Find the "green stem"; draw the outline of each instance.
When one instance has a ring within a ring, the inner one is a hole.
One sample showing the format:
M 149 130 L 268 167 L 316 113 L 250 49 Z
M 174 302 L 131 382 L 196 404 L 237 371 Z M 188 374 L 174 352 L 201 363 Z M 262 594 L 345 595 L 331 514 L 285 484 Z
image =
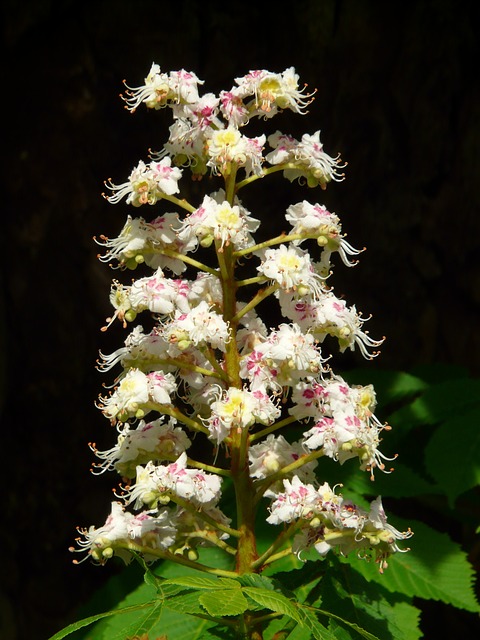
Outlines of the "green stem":
M 188 256 L 168 248 L 164 248 L 159 250 L 156 252 L 151 252 L 160 254 L 183 261 L 183 262 L 192 266 L 200 270 L 211 274 L 217 277 L 219 275 L 217 270 L 210 267 Z
M 225 477 L 230 477 L 231 475 L 230 470 L 221 468 L 194 460 L 190 458 L 187 458 L 187 462 L 189 466 L 203 470 L 207 472 L 211 473 Z
M 142 369 L 142 365 L 145 366 L 145 370 L 151 371 L 152 365 L 162 365 L 173 366 L 181 370 L 187 370 L 202 374 L 203 375 L 209 377 L 213 377 L 221 379 L 225 379 L 225 376 L 223 372 L 209 370 L 189 362 L 180 358 L 168 358 L 160 359 L 162 358 L 154 359 L 153 358 L 148 360 L 134 360 L 130 361 L 128 366 Z
M 178 198 L 173 195 L 169 195 L 162 192 L 162 199 L 167 200 L 173 203 L 182 208 L 190 213 L 196 212 L 196 207 L 190 204 L 187 200 Z
M 267 562 L 287 540 L 289 540 L 296 531 L 301 525 L 301 521 L 294 521 L 285 529 L 280 533 L 270 546 L 252 565 L 254 569 L 259 569 L 264 566 Z M 281 551 L 282 557 L 291 553 L 291 547 Z M 269 561 L 273 563 L 273 560 Z
M 318 233 L 314 234 L 289 234 L 283 233 L 278 236 L 269 240 L 257 244 L 235 252 L 235 257 L 241 257 L 268 247 L 287 242 L 291 242 L 297 240 L 315 239 L 318 237 Z
M 259 179 L 261 179 L 273 173 L 287 169 L 294 169 L 298 170 L 298 166 L 294 163 L 284 163 L 282 164 L 276 165 L 263 170 L 261 175 L 253 175 L 237 183 L 237 191 L 249 184 L 250 184 Z
M 263 276 L 257 276 L 246 279 L 237 281 L 237 287 L 247 286 L 253 284 L 264 283 L 267 279 Z
M 217 356 L 216 356 L 215 352 L 211 346 L 206 346 L 204 347 L 199 347 L 199 349 L 206 358 L 218 374 L 218 377 L 222 379 L 223 381 L 228 382 L 228 378 L 225 372 L 220 365 L 217 360 Z
M 262 430 L 251 435 L 251 442 L 254 442 L 275 431 L 282 428 L 287 425 L 297 420 L 294 416 L 288 416 L 288 417 L 280 421 L 273 424 Z
M 262 497 L 266 489 L 278 480 L 285 477 L 299 468 L 325 455 L 323 449 L 319 449 L 301 457 L 278 471 L 270 475 L 257 483 L 256 487 L 257 491 L 256 500 L 257 501 Z
M 147 546 L 143 546 L 130 541 L 129 543 L 115 545 L 121 548 L 126 549 L 130 551 L 134 551 L 142 555 L 154 556 L 160 559 L 174 562 L 202 572 L 212 574 L 221 577 L 235 578 L 238 577 L 237 572 L 212 568 L 179 555 L 166 551 L 160 549 Z
M 256 306 L 266 298 L 273 293 L 278 289 L 278 284 L 273 284 L 263 289 L 259 290 L 249 303 L 244 306 L 233 318 L 232 321 L 237 322 L 242 317 Z
M 185 500 L 174 494 L 169 494 L 171 501 L 213 527 L 213 528 L 223 532 L 230 536 L 237 538 L 240 536 L 240 532 L 219 522 L 191 503 L 187 500 Z
M 208 436 L 211 435 L 207 427 L 186 415 L 177 408 L 171 405 L 166 405 L 151 403 L 146 404 L 146 409 L 151 409 L 161 414 L 168 415 L 176 419 L 187 426 L 194 431 L 201 432 Z
M 236 555 L 237 549 L 229 545 L 224 541 L 218 538 L 214 532 L 206 531 L 195 531 L 193 534 L 187 533 L 185 535 L 188 539 L 197 538 L 201 539 L 220 548 L 225 551 L 231 555 Z
M 291 545 L 290 547 L 286 548 L 281 551 L 271 555 L 268 559 L 265 560 L 264 565 L 268 565 L 274 563 L 274 562 L 289 556 L 293 554 Z
M 236 571 L 241 574 L 250 572 L 252 563 L 257 557 L 255 530 L 255 521 L 256 507 L 253 500 L 255 492 L 249 472 L 248 456 L 249 438 L 248 430 L 233 427 L 225 443 L 229 448 L 231 463 L 231 475 L 235 492 L 237 521 L 236 525 L 240 535 L 238 539 L 238 548 L 236 556 Z M 236 262 L 231 245 L 222 247 L 219 241 L 216 241 L 216 250 L 219 267 L 223 298 L 223 316 L 225 321 L 229 323 L 230 333 L 230 339 L 226 345 L 225 358 L 225 370 L 228 376 L 229 387 L 242 388 L 243 382 L 240 376 L 240 358 L 238 350 L 236 337 L 238 322 L 236 314 L 237 300 L 236 294 L 238 285 L 235 279 L 235 270 Z M 226 192 L 229 203 L 233 204 L 235 189 L 235 177 L 233 171 L 226 179 Z

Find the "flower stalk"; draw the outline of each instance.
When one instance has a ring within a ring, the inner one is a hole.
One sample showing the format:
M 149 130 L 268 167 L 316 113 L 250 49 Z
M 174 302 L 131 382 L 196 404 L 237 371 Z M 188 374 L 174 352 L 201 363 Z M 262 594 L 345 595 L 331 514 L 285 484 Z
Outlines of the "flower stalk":
M 317 131 L 297 139 L 279 131 L 250 138 L 243 131 L 257 117 L 266 123 L 286 109 L 303 116 L 314 94 L 306 94 L 293 67 L 278 75 L 261 69 L 236 79 L 235 87 L 216 96 L 197 92 L 201 82 L 193 72 L 178 71 L 165 74 L 154 63 L 142 86 L 126 89 L 125 104 L 132 113 L 142 105 L 150 109 L 171 108 L 173 123 L 163 149 L 138 163 L 125 183 L 106 182 L 111 205 L 122 201 L 145 212 L 145 217 L 129 216 L 117 239 L 101 235 L 96 241 L 106 249 L 100 260 L 123 271 L 141 271 L 141 277 L 124 283 L 114 279 L 109 297 L 114 311 L 103 330 L 111 329 L 117 319 L 126 334 L 123 346 L 110 355 L 100 354 L 98 368 L 105 373 L 116 367 L 121 369 L 108 393 L 96 404 L 117 431 L 117 443 L 104 453 L 90 446 L 102 462 L 93 466 L 95 473 L 117 471 L 127 483 L 102 527 L 81 529 L 77 548 L 100 565 L 116 555 L 127 563 L 134 557 L 175 562 L 225 579 L 263 573 L 263 568 L 294 554 L 301 559 L 303 551 L 316 550 L 319 559 L 330 553 L 372 555 L 383 571 L 389 555 L 401 550 L 396 541 L 408 538 L 412 532 L 399 532 L 388 523 L 379 497 L 365 510 L 348 500 L 323 481 L 319 461 L 326 456 L 341 464 L 355 460 L 361 471 L 385 470 L 386 456 L 379 451 L 381 431 L 390 429 L 375 417 L 376 398 L 373 386 L 351 386 L 331 368 L 328 347 L 336 343 L 340 352 L 357 349 L 367 360 L 375 357 L 383 340 L 374 340 L 362 327 L 366 320 L 327 285 L 337 258 L 347 267 L 356 265 L 359 251 L 347 242 L 338 216 L 321 204 L 304 201 L 287 206 L 284 218 L 291 231 L 274 231 L 274 237 L 258 243 L 254 236 L 262 221 L 252 216 L 238 196 L 252 183 L 279 173 L 312 189 L 343 181 L 345 163 L 325 152 Z M 241 637 L 260 640 L 264 624 L 279 614 L 244 611 L 234 623 Z M 189 170 L 194 181 L 210 175 L 217 188 L 194 205 L 182 197 L 182 184 Z M 268 524 L 282 527 L 266 550 L 259 553 L 257 521 L 261 501 L 266 501 Z M 212 546 L 233 558 L 232 570 L 214 569 L 201 562 L 204 547 Z M 266 298 L 283 318 L 278 326 L 268 327 L 258 312 Z M 230 482 L 235 496 L 235 515 L 230 519 L 221 488 Z M 241 298 L 247 287 L 257 289 L 245 300 Z M 202 261 L 191 256 L 201 248 Z M 210 621 L 225 619 L 210 612 Z M 186 455 L 194 445 L 200 453 Z

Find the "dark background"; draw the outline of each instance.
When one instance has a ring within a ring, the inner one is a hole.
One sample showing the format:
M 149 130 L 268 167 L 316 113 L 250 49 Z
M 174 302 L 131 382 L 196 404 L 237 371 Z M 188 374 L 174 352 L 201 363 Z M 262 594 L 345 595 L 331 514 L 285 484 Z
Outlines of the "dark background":
M 112 478 L 95 478 L 88 472 L 93 457 L 86 444 L 92 440 L 107 449 L 115 440 L 94 404 L 104 380 L 94 367 L 99 347 L 107 353 L 121 345 L 122 333 L 116 326 L 107 336 L 99 331 L 109 311 L 108 294 L 112 272 L 96 260 L 98 249 L 91 237 L 104 233 L 115 236 L 123 225 L 127 207 L 112 207 L 101 198 L 105 178 L 122 183 L 149 147 L 160 148 L 166 138 L 166 116 L 141 109 L 132 117 L 118 97 L 124 77 L 131 85 L 140 85 L 154 60 L 165 71 L 186 68 L 206 81 L 201 92 L 231 88 L 235 78 L 259 67 L 278 72 L 294 65 L 302 81 L 319 91 L 307 117 L 296 120 L 300 133 L 321 129 L 325 149 L 348 160 L 347 180 L 324 191 L 304 192 L 299 197 L 321 202 L 339 214 L 353 246 L 368 248 L 356 270 L 340 269 L 340 288 L 364 315 L 374 313 L 369 325 L 372 336 L 388 336 L 379 360 L 370 366 L 408 370 L 421 363 L 465 366 L 473 376 L 480 374 L 479 291 L 479 190 L 480 168 L 479 4 L 453 1 L 377 2 L 362 0 L 302 0 L 289 4 L 100 0 L 95 3 L 7 0 L 3 5 L 3 168 L 1 295 L 2 454 L 3 480 L 1 542 L 0 637 L 4 640 L 43 640 L 76 617 L 76 607 L 116 569 L 73 564 L 68 549 L 75 536 L 75 525 L 102 524 L 110 507 Z M 474 637 L 470 619 L 435 606 L 423 622 L 427 639 L 433 637 L 434 620 L 438 619 L 445 637 Z M 292 199 L 288 182 L 278 180 L 258 202 L 265 215 L 281 216 Z M 278 117 L 277 128 L 288 131 Z

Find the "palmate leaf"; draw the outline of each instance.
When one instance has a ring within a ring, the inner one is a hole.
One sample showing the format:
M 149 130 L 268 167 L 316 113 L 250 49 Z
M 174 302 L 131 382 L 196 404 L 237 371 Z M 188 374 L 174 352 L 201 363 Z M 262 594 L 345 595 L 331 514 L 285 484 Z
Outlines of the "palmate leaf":
M 403 433 L 416 426 L 429 425 L 434 425 L 480 406 L 480 380 L 468 378 L 442 382 L 426 389 L 422 394 L 410 404 L 400 409 L 389 416 L 390 422 L 397 427 L 402 427 Z
M 294 603 L 285 596 L 277 591 L 273 591 L 269 589 L 258 588 L 254 587 L 245 587 L 241 590 L 255 602 L 264 608 L 276 613 L 284 614 L 300 623 L 301 619 L 297 608 Z
M 387 638 L 394 638 L 397 640 L 418 640 L 422 637 L 422 633 L 419 627 L 420 610 L 413 606 L 406 603 L 398 603 L 394 607 L 388 611 L 388 624 L 390 628 L 389 635 L 376 636 L 371 632 L 361 628 L 355 624 L 348 625 L 344 622 L 340 623 L 338 619 L 331 617 L 329 623 L 328 629 L 332 632 L 337 640 L 358 640 L 359 636 L 368 640 L 375 638 L 379 640 L 387 640 Z M 375 623 L 370 623 L 373 630 L 375 627 Z
M 186 595 L 181 599 L 177 594 L 182 591 L 182 586 L 156 581 L 156 575 L 166 578 L 185 575 L 206 578 L 205 574 L 179 564 L 164 562 L 158 564 L 149 573 L 146 582 L 140 582 L 133 588 L 134 581 L 126 581 L 131 591 L 117 598 L 118 604 L 112 612 L 98 614 L 89 618 L 89 622 L 73 628 L 69 633 L 80 630 L 88 624 L 93 625 L 84 636 L 76 633 L 75 638 L 83 638 L 90 640 L 110 640 L 116 637 L 118 633 L 123 633 L 122 640 L 128 636 L 124 630 L 135 625 L 137 620 L 144 616 L 143 608 L 153 607 L 159 603 L 158 597 L 168 598 L 164 601 L 172 604 L 168 609 L 164 608 L 159 618 L 150 631 L 150 637 L 161 636 L 169 626 L 169 640 L 192 640 L 203 637 L 203 633 L 214 623 L 187 615 L 197 613 L 198 605 L 193 599 L 189 602 Z M 221 550 L 214 548 L 206 548 L 201 551 L 201 559 L 204 565 L 227 569 L 231 568 L 231 558 Z M 119 592 L 119 575 L 114 578 L 115 591 Z M 128 567 L 124 570 L 130 574 L 132 567 Z M 159 584 L 163 585 L 159 595 L 158 591 Z M 122 609 L 125 609 L 125 614 L 119 615 Z M 59 640 L 63 635 L 54 639 Z M 135 633 L 129 634 L 134 637 Z
M 425 457 L 427 469 L 435 479 L 447 496 L 450 505 L 452 508 L 457 497 L 474 486 L 480 485 L 480 406 L 461 414 L 447 420 L 437 427 L 426 448 Z
M 346 561 L 369 581 L 379 584 L 392 593 L 396 592 L 411 597 L 416 597 L 427 600 L 436 600 L 470 612 L 480 612 L 480 607 L 473 590 L 474 570 L 468 560 L 465 552 L 445 534 L 439 533 L 423 523 L 414 521 L 409 523 L 415 535 L 410 541 L 411 551 L 395 554 L 389 561 L 389 568 L 381 575 L 376 564 L 358 559 L 352 553 Z
M 155 601 L 123 608 L 97 614 L 96 614 L 75 622 L 69 625 L 57 633 L 53 636 L 51 636 L 49 640 L 60 640 L 94 623 L 106 618 L 113 616 L 126 614 L 134 612 L 138 614 L 145 610 L 149 610 L 155 607 L 156 603 Z M 95 636 L 89 635 L 92 639 Z
M 239 589 L 241 585 L 238 581 L 228 578 L 220 578 L 201 575 L 197 575 L 195 576 L 181 576 L 168 579 L 164 584 L 169 585 L 175 585 L 189 589 L 202 590 L 235 589 Z
M 163 601 L 164 607 L 178 613 L 191 615 L 198 614 L 205 614 L 205 609 L 200 604 L 198 592 L 195 591 L 181 592 L 180 594 Z
M 337 640 L 335 635 L 318 620 L 314 610 L 302 606 L 301 611 L 301 626 L 309 630 L 311 637 L 317 640 Z M 379 640 L 372 636 L 368 640 Z
M 359 471 L 358 466 L 352 465 L 348 467 L 344 466 L 342 470 L 342 492 L 346 495 L 350 495 L 350 491 L 363 496 L 368 496 L 372 498 L 377 496 L 399 498 L 415 497 L 427 494 L 437 494 L 443 492 L 440 488 L 424 479 L 417 473 L 401 462 L 394 461 L 391 465 L 394 471 L 390 473 L 384 473 L 376 468 L 375 473 L 375 479 L 372 483 L 369 473 Z
M 151 610 L 139 614 L 138 607 L 130 607 L 132 614 L 116 617 L 95 626 L 87 636 L 88 640 L 125 640 L 125 638 L 136 637 L 145 634 L 153 638 L 168 634 L 169 640 L 201 640 L 208 628 L 214 626 L 213 622 L 197 618 L 192 615 L 198 612 L 205 613 L 200 607 L 194 592 L 188 592 L 165 600 L 157 599 L 150 605 Z M 146 585 L 143 585 L 125 600 L 142 598 L 148 590 L 151 594 L 151 588 Z M 164 606 L 168 603 L 168 607 Z
M 300 606 L 299 611 L 301 618 L 301 622 L 297 622 L 291 619 L 284 618 L 274 621 L 269 625 L 264 634 L 265 640 L 269 640 L 279 636 L 283 631 L 283 635 L 288 633 L 288 640 L 309 640 L 313 638 L 323 640 L 358 640 L 360 636 L 366 640 L 384 640 L 384 638 L 380 638 L 360 626 L 332 613 L 314 607 L 304 606 Z M 320 619 L 321 617 L 323 621 L 328 620 L 328 628 Z M 414 640 L 413 637 L 408 640 Z
M 241 615 L 250 607 L 247 600 L 240 589 L 228 589 L 220 591 L 210 591 L 199 594 L 199 601 L 204 607 L 208 614 L 214 617 L 231 616 Z
M 352 568 L 332 559 L 332 564 L 338 568 L 335 573 L 329 572 L 322 582 L 320 589 L 322 600 L 322 609 L 328 610 L 330 618 L 329 629 L 334 630 L 339 638 L 347 637 L 358 638 L 358 635 L 367 639 L 373 636 L 385 640 L 416 640 L 421 636 L 418 626 L 419 610 L 412 605 L 409 598 L 401 594 L 390 593 L 383 587 L 377 584 L 370 584 Z M 343 634 L 339 629 L 343 629 L 348 635 Z

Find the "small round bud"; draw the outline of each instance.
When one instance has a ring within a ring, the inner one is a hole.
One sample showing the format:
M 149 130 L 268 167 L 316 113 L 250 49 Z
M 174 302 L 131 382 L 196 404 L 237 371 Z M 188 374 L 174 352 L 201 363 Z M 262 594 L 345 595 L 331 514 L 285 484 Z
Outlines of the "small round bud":
M 191 548 L 187 550 L 186 557 L 191 561 L 197 561 L 199 557 L 199 556 L 198 552 L 194 549 Z
M 137 313 L 135 310 L 131 309 L 130 309 L 125 312 L 124 317 L 127 322 L 132 322 L 136 319 Z
M 106 547 L 102 552 L 102 556 L 104 559 L 108 559 L 114 556 L 114 552 L 113 548 L 109 547 Z

